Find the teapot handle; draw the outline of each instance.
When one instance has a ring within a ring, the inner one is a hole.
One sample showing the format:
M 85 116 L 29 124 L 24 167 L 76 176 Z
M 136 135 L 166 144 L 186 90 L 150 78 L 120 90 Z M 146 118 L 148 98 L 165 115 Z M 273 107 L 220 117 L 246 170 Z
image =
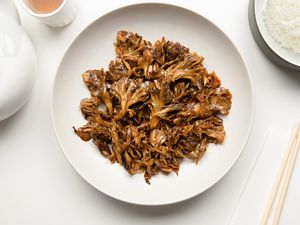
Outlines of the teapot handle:
M 0 16 L 8 16 L 12 18 L 19 24 L 20 24 L 20 20 L 18 12 L 16 7 L 13 1 L 14 0 L 0 0 Z

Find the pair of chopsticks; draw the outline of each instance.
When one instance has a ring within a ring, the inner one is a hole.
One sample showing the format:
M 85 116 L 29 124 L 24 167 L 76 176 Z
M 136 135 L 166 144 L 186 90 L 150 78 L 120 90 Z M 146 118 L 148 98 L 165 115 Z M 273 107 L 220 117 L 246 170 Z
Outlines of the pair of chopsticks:
M 271 193 L 266 206 L 260 225 L 265 225 L 268 223 L 269 219 L 272 209 L 275 209 L 274 214 L 272 225 L 278 225 L 280 217 L 283 206 L 287 192 L 289 184 L 293 171 L 299 149 L 300 143 L 300 121 L 295 124 L 289 143 L 288 147 L 286 151 L 278 173 Z M 274 204 L 276 199 L 278 199 L 277 204 Z

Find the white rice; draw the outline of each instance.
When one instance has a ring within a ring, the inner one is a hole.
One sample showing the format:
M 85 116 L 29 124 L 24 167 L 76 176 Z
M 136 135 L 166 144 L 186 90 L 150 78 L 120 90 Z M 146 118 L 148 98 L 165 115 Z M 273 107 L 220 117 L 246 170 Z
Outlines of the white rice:
M 296 53 L 300 53 L 300 0 L 269 0 L 266 8 L 264 12 L 265 23 L 270 34 L 279 42 L 281 46 L 289 49 Z

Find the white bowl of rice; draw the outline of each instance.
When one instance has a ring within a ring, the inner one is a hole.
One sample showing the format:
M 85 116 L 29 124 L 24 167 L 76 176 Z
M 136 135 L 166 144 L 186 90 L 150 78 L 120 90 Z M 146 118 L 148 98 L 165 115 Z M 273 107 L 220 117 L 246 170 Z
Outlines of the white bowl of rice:
M 288 68 L 296 70 L 300 70 L 300 0 L 251 0 L 249 7 L 249 23 L 253 36 L 257 43 L 266 55 L 275 63 Z

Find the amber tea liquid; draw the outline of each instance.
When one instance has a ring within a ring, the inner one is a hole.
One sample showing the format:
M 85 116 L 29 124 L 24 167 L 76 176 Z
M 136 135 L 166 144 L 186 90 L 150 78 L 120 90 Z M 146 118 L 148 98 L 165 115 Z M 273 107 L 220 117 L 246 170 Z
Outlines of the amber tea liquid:
M 27 4 L 31 10 L 37 13 L 41 14 L 45 14 L 50 13 L 56 10 L 62 4 L 64 0 L 26 0 Z

